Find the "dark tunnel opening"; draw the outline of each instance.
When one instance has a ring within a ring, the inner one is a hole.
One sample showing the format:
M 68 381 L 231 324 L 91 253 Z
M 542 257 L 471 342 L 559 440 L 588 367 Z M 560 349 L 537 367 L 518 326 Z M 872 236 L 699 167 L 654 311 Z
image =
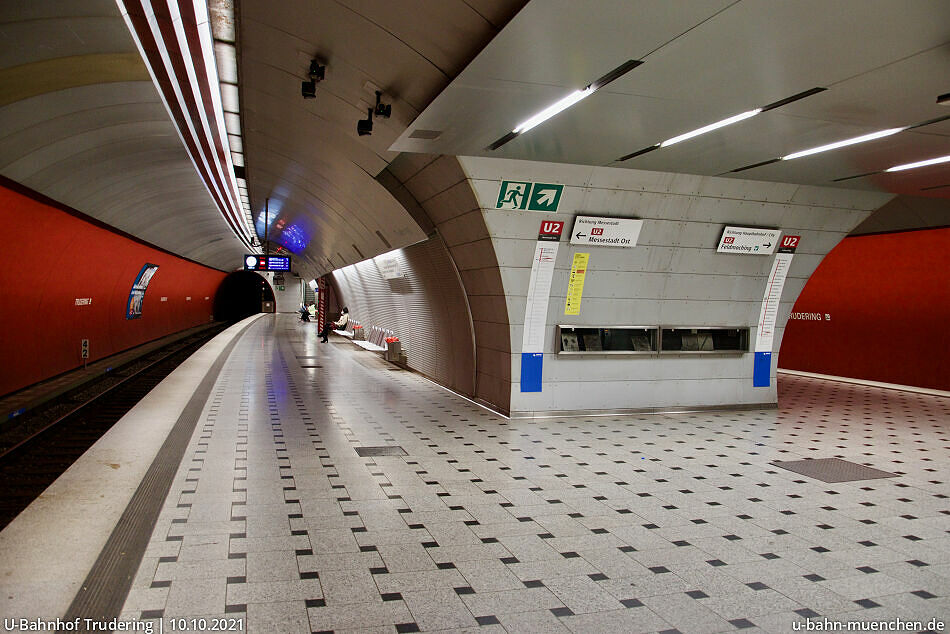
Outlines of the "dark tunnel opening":
M 216 294 L 214 304 L 214 319 L 221 321 L 236 321 L 258 313 L 262 311 L 263 302 L 275 302 L 273 290 L 267 280 L 257 273 L 250 271 L 236 271 L 224 278 Z

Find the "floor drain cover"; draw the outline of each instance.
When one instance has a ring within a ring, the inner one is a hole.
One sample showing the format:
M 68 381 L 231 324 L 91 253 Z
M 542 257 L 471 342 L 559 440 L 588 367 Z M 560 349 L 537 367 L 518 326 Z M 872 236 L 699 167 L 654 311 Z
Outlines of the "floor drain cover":
M 774 461 L 769 464 L 817 479 L 827 483 L 844 482 L 893 477 L 898 477 L 894 474 L 836 458 L 827 458 L 823 459 L 811 459 L 791 461 Z
M 355 449 L 358 455 L 362 457 L 395 456 L 406 456 L 407 454 L 401 446 L 389 445 L 391 446 L 380 446 L 356 447 Z

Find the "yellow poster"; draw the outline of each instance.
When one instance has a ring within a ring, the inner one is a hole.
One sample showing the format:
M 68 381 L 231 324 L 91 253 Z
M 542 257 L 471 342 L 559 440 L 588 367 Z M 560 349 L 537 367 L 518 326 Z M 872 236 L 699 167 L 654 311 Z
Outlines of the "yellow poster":
M 575 253 L 573 259 L 571 272 L 568 286 L 564 315 L 579 315 L 585 278 L 589 260 L 589 253 Z

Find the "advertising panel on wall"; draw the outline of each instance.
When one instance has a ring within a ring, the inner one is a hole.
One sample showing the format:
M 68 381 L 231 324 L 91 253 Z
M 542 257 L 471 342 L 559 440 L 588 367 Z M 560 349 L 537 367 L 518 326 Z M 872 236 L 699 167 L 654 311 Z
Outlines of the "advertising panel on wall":
M 145 293 L 150 281 L 157 271 L 159 267 L 158 265 L 146 263 L 139 272 L 131 288 L 126 308 L 126 319 L 136 319 L 141 317 Z

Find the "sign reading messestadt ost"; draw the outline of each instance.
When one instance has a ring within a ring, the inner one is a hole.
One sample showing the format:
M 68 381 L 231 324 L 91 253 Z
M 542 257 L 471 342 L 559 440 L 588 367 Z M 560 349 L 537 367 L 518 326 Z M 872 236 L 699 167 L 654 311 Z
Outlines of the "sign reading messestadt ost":
M 290 256 L 278 256 L 249 254 L 244 257 L 244 269 L 254 271 L 290 271 Z
M 575 219 L 570 242 L 577 245 L 621 247 L 632 247 L 636 246 L 643 223 L 641 219 L 606 217 L 577 216 Z

